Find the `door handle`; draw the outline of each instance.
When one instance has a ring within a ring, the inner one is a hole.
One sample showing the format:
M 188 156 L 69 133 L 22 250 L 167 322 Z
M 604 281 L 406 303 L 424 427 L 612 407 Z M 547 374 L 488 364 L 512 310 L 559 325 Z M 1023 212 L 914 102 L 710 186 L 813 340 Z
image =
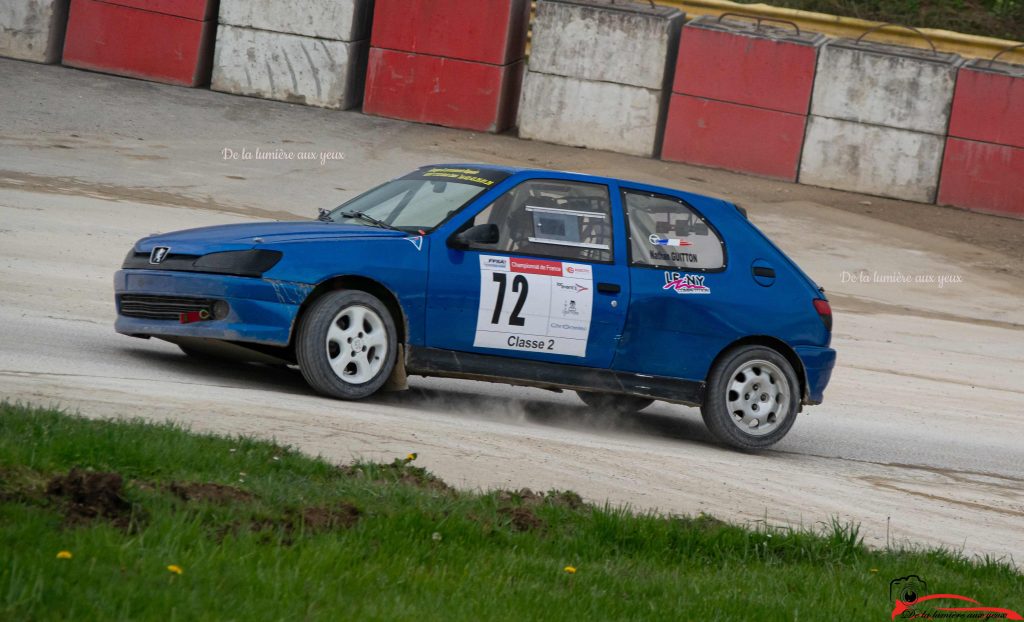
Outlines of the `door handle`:
M 621 292 L 621 288 L 618 284 L 608 283 L 597 283 L 597 291 L 601 293 L 612 294 L 617 294 Z
M 776 276 L 775 270 L 773 268 L 761 266 L 757 266 L 752 268 L 753 275 L 757 277 L 771 278 L 775 278 Z

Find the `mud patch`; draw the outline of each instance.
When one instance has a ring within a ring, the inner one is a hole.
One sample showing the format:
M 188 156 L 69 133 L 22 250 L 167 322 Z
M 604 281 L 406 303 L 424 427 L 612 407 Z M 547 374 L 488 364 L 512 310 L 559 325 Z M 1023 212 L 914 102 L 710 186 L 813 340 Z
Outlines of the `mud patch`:
M 577 510 L 587 506 L 580 495 L 572 491 L 560 490 L 551 490 L 545 493 L 535 492 L 528 488 L 522 488 L 515 491 L 501 490 L 496 493 L 498 501 L 505 504 L 512 503 L 529 507 L 534 507 L 545 504 L 567 508 L 573 510 Z
M 249 531 L 260 534 L 260 542 L 264 544 L 274 543 L 276 534 L 281 534 L 280 543 L 287 546 L 292 545 L 297 535 L 302 534 L 307 536 L 344 530 L 354 527 L 358 522 L 362 514 L 361 510 L 354 505 L 346 502 L 339 502 L 329 506 L 313 506 L 290 510 L 282 518 L 262 518 L 250 521 L 248 525 Z M 236 533 L 243 528 L 244 523 L 236 522 L 219 529 L 218 540 L 231 533 Z
M 513 507 L 511 506 L 504 506 L 499 508 L 497 512 L 500 517 L 507 521 L 508 525 L 513 531 L 520 532 L 529 532 L 541 529 L 544 525 L 543 521 L 538 517 L 530 507 L 524 506 Z
M 357 507 L 351 504 L 342 502 L 332 507 L 310 507 L 304 508 L 297 513 L 301 526 L 309 533 L 318 533 L 342 529 L 347 529 L 352 527 L 358 522 L 361 512 Z
M 206 502 L 225 504 L 251 501 L 256 497 L 248 492 L 234 487 L 213 483 L 184 483 L 172 482 L 168 487 L 169 491 L 183 501 Z
M 121 528 L 128 529 L 133 523 L 133 505 L 124 497 L 123 490 L 124 481 L 120 474 L 111 472 L 91 472 L 73 469 L 66 475 L 55 476 L 46 484 L 45 495 L 62 506 L 65 517 L 65 526 L 74 526 L 91 522 L 98 519 L 106 520 Z
M 389 464 L 354 464 L 340 468 L 341 473 L 348 477 L 365 478 L 378 483 L 401 483 L 422 489 L 455 495 L 457 491 L 442 480 L 423 468 L 412 466 L 407 460 L 397 459 Z

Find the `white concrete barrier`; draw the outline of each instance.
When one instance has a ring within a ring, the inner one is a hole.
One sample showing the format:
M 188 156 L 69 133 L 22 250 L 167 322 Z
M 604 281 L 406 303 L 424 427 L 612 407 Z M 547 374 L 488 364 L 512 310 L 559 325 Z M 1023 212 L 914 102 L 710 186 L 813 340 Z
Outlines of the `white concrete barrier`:
M 361 101 L 369 41 L 347 42 L 221 25 L 218 30 L 211 88 L 218 91 L 338 109 L 349 109 Z
M 930 203 L 935 201 L 945 138 L 937 135 L 813 116 L 809 120 L 804 146 L 800 174 L 801 183 L 913 201 Z
M 639 156 L 653 156 L 653 147 L 658 135 L 661 92 L 634 86 L 537 73 L 530 71 L 525 78 L 519 116 L 519 133 L 521 137 L 574 146 L 601 149 Z
M 960 57 L 954 55 L 866 42 L 856 43 L 850 40 L 839 40 L 825 45 L 820 52 L 812 99 L 811 114 L 819 116 L 936 134 L 946 134 Z
M 345 110 L 358 105 L 362 101 L 374 0 L 298 0 L 291 2 L 276 0 L 221 0 L 211 88 L 218 91 Z
M 528 71 L 525 77 L 519 113 L 519 135 L 525 138 L 652 157 L 658 149 L 671 76 L 683 18 L 683 13 L 670 7 L 641 4 L 610 4 L 596 0 L 538 0 Z
M 369 38 L 373 9 L 373 0 L 300 0 L 293 2 L 282 2 L 278 0 L 221 0 L 219 18 L 221 24 L 342 41 L 358 41 Z
M 662 90 L 670 46 L 677 45 L 682 15 L 668 7 L 651 8 L 644 5 L 579 4 L 554 1 L 540 1 L 537 6 L 533 29 L 529 69 L 534 72 Z
M 957 72 L 962 60 L 958 55 L 857 40 L 842 39 L 826 43 L 819 55 L 811 106 L 811 115 L 802 151 L 798 182 L 919 202 L 935 202 L 937 194 L 945 134 L 948 128 Z
M 51 63 L 60 62 L 68 13 L 69 0 L 1 0 L 0 5 L 0 56 L 43 63 Z

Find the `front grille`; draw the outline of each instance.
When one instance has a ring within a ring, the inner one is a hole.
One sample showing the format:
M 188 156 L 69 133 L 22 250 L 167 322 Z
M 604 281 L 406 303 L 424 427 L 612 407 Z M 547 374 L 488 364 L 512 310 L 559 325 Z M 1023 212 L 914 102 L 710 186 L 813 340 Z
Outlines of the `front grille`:
M 205 311 L 212 316 L 214 303 L 213 299 L 168 296 L 123 294 L 119 296 L 118 303 L 121 315 L 138 318 L 158 320 L 170 320 L 179 321 L 181 314 Z

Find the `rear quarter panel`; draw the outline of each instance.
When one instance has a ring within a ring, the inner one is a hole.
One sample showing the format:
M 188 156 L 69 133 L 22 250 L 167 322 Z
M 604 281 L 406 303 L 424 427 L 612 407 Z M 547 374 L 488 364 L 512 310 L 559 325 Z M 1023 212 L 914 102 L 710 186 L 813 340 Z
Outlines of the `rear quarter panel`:
M 805 275 L 738 212 L 732 205 L 716 199 L 678 193 L 716 228 L 725 242 L 727 264 L 725 270 L 705 272 L 678 270 L 682 274 L 700 275 L 711 292 L 704 295 L 680 294 L 666 288 L 666 269 L 631 267 L 630 272 L 632 295 L 626 326 L 614 364 L 618 370 L 698 380 L 705 379 L 714 360 L 729 345 L 745 337 L 768 336 L 782 340 L 792 347 L 804 345 L 827 346 L 829 336 L 811 303 L 818 293 Z M 769 287 L 759 285 L 752 276 L 752 265 L 755 261 L 776 269 L 776 279 Z

